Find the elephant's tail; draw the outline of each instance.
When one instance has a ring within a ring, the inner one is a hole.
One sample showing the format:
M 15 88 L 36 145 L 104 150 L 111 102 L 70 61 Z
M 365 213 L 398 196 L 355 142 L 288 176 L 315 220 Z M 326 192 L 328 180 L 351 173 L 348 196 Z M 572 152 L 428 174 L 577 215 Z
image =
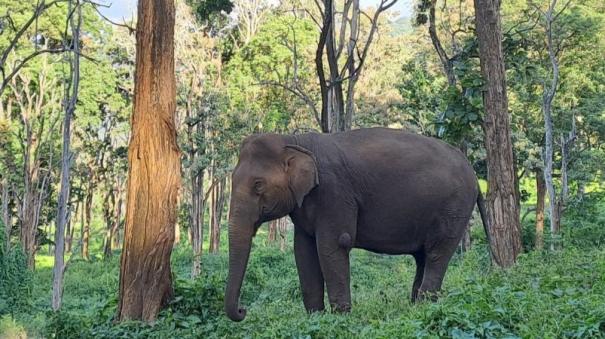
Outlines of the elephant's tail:
M 486 236 L 488 244 L 488 250 L 490 254 L 490 259 L 492 254 L 491 251 L 491 245 L 492 243 L 490 234 L 489 229 L 489 224 L 486 211 L 485 202 L 483 195 L 479 186 L 480 185 L 478 185 L 477 204 L 482 221 L 483 227 L 486 234 Z

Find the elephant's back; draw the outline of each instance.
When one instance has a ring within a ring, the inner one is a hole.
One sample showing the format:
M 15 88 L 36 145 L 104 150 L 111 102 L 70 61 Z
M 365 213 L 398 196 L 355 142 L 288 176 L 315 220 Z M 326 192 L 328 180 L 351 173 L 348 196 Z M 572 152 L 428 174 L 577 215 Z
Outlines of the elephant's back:
M 339 145 L 342 152 L 346 154 L 351 166 L 364 168 L 370 171 L 394 171 L 398 172 L 405 171 L 413 173 L 420 172 L 442 172 L 446 173 L 455 172 L 459 175 L 472 175 L 474 181 L 474 173 L 466 157 L 456 148 L 440 140 L 407 131 L 384 128 L 371 128 L 350 131 L 334 135 L 334 139 Z

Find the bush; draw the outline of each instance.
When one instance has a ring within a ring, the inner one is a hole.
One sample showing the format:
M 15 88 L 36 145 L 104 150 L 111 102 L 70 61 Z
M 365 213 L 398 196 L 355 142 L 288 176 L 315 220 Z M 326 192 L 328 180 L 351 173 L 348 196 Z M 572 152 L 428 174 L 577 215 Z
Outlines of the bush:
M 25 310 L 31 305 L 32 277 L 32 273 L 27 267 L 27 262 L 26 257 L 19 245 L 12 246 L 7 247 L 7 243 L 5 239 L 5 233 L 0 231 L 0 315 L 13 313 Z M 4 227 L 0 221 L 0 229 L 4 231 Z
M 0 318 L 0 338 L 7 339 L 27 339 L 27 334 L 24 327 L 20 325 L 9 315 L 5 315 Z

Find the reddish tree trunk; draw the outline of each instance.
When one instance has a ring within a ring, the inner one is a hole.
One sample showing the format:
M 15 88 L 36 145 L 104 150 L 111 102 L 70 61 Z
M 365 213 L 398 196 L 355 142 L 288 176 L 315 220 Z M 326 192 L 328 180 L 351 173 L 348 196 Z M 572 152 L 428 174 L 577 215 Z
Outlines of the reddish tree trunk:
M 128 154 L 129 168 L 124 245 L 121 260 L 118 317 L 119 321 L 136 319 L 151 322 L 172 297 L 172 287 L 170 257 L 174 241 L 174 228 L 177 217 L 177 198 L 180 185 L 180 152 L 177 144 L 175 123 L 176 91 L 174 61 L 174 37 L 175 9 L 173 0 L 140 0 L 138 8 L 136 69 L 135 76 L 134 111 L 131 121 L 132 131 Z
M 496 264 L 502 267 L 509 267 L 513 265 L 522 249 L 521 244 L 520 219 L 515 189 L 515 176 L 509 117 L 504 63 L 503 59 L 500 11 L 500 0 L 474 0 L 475 7 L 476 31 L 479 46 L 482 75 L 485 81 L 484 104 L 486 112 L 484 121 L 485 145 L 487 155 L 488 179 L 488 190 L 487 199 L 489 228 L 493 258 Z

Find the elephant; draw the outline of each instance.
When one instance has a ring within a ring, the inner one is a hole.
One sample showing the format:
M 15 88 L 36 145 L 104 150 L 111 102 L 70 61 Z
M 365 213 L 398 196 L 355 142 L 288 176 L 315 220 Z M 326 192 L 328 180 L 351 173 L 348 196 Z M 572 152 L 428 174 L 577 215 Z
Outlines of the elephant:
M 411 296 L 413 302 L 428 297 L 432 298 L 440 290 L 449 262 L 465 232 L 476 202 L 487 231 L 484 207 L 476 176 L 466 157 L 457 149 L 437 139 L 407 131 L 384 128 L 368 128 L 330 134 L 311 133 L 296 135 L 262 134 L 247 137 L 241 145 L 238 162 L 232 173 L 232 191 L 229 216 L 229 271 L 225 294 L 225 312 L 232 321 L 242 321 L 247 311 L 240 307 L 239 298 L 253 239 L 262 223 L 289 215 L 294 225 L 294 254 L 305 308 L 309 312 L 324 311 L 324 286 L 333 312 L 350 312 L 351 306 L 349 253 L 353 247 L 378 253 L 394 255 L 408 254 L 415 258 L 416 270 Z

